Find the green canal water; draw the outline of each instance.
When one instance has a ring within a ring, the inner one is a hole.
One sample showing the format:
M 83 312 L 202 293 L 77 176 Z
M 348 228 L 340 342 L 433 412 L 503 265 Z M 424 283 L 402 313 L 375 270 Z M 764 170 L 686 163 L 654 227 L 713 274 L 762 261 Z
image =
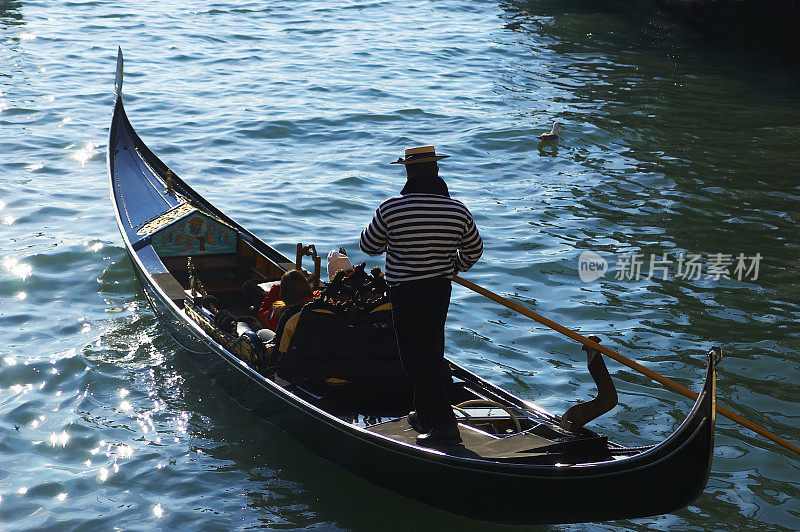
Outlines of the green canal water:
M 358 261 L 357 235 L 379 201 L 402 188 L 401 170 L 387 165 L 407 147 L 429 143 L 452 156 L 440 165 L 452 192 L 469 206 L 485 239 L 485 255 L 467 277 L 580 332 L 600 334 L 605 344 L 692 389 L 700 387 L 708 347 L 721 344 L 725 352 L 718 379 L 719 403 L 797 444 L 800 439 L 799 368 L 800 81 L 797 70 L 771 59 L 715 47 L 645 8 L 595 1 L 253 1 L 0 1 L 0 529 L 94 530 L 201 529 L 489 530 L 495 527 L 429 508 L 377 488 L 309 453 L 286 435 L 241 408 L 207 378 L 160 328 L 132 275 L 108 199 L 105 156 L 117 45 L 126 52 L 126 104 L 132 123 L 149 146 L 197 190 L 285 254 L 301 239 L 325 250 L 344 245 Z M 455 360 L 492 381 L 557 413 L 594 394 L 580 346 L 457 286 L 448 320 L 448 353 Z M 707 489 L 693 504 L 669 516 L 552 528 L 559 530 L 734 529 L 787 530 L 800 528 L 800 459 L 722 417 Z M 691 403 L 610 360 L 621 404 L 591 426 L 625 445 L 661 442 L 681 423 Z M 594 251 L 610 264 L 603 279 L 581 281 L 578 257 Z M 558 119 L 563 135 L 555 148 L 536 141 Z M 701 265 L 700 275 L 678 275 L 679 256 Z M 650 258 L 672 260 L 672 265 L 649 276 Z M 637 253 L 642 262 L 640 274 L 624 265 Z

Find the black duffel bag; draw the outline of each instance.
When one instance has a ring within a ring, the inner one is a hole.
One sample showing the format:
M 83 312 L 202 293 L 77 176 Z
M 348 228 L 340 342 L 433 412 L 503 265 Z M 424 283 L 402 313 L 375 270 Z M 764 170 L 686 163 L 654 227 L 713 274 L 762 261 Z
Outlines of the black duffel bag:
M 302 309 L 298 318 L 287 349 L 281 356 L 279 373 L 289 381 L 321 380 L 353 384 L 366 388 L 390 389 L 404 388 L 408 386 L 398 353 L 390 306 L 386 304 L 369 313 L 352 315 L 338 313 L 312 303 Z

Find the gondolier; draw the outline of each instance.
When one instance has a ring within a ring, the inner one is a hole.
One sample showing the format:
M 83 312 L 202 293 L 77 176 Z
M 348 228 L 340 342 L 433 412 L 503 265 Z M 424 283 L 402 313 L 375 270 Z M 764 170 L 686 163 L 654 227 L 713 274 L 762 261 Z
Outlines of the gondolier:
M 377 255 L 386 252 L 385 275 L 392 304 L 392 313 L 401 361 L 412 387 L 414 411 L 409 414 L 409 422 L 420 434 L 416 443 L 425 446 L 444 446 L 458 444 L 461 439 L 448 395 L 444 369 L 444 327 L 449 306 L 453 273 L 468 270 L 482 255 L 483 243 L 470 212 L 463 203 L 450 197 L 447 186 L 440 176 L 437 161 L 449 156 L 437 155 L 433 146 L 405 149 L 405 156 L 392 163 L 405 165 L 407 181 L 400 195 L 385 200 L 377 209 L 371 222 L 361 233 L 360 247 L 366 254 Z

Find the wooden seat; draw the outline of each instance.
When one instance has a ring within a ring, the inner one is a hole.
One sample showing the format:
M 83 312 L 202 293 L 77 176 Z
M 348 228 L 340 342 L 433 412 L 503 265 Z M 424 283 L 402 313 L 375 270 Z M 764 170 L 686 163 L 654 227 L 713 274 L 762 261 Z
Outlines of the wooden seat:
M 201 280 L 206 290 L 210 293 L 241 291 L 243 280 L 251 278 L 252 263 L 251 259 L 234 254 L 222 254 L 218 255 L 197 255 L 191 257 L 194 269 L 199 280 Z M 187 257 L 165 257 L 163 261 L 165 265 L 180 283 L 188 286 L 188 274 Z
M 154 282 L 167 294 L 167 296 L 171 299 L 176 302 L 184 300 L 186 296 L 184 288 L 172 274 L 168 273 L 156 273 L 152 275 Z

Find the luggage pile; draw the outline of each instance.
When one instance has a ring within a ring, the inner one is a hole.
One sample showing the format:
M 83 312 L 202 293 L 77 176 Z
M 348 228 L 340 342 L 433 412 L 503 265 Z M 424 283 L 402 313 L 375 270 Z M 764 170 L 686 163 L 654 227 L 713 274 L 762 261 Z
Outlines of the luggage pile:
M 281 341 L 284 351 L 280 352 L 279 374 L 290 381 L 322 381 L 332 384 L 347 384 L 370 388 L 404 388 L 408 385 L 399 358 L 386 283 L 380 268 L 376 267 L 367 273 L 363 262 L 348 276 L 343 271 L 336 274 L 318 299 L 305 305 L 299 313 L 292 337 L 287 342 Z
M 352 272 L 339 271 L 333 277 L 317 301 L 318 308 L 326 308 L 337 314 L 355 315 L 372 313 L 379 309 L 384 310 L 391 309 L 387 293 L 387 285 L 380 267 L 373 267 L 368 274 L 365 270 L 365 263 L 362 262 L 354 268 Z

